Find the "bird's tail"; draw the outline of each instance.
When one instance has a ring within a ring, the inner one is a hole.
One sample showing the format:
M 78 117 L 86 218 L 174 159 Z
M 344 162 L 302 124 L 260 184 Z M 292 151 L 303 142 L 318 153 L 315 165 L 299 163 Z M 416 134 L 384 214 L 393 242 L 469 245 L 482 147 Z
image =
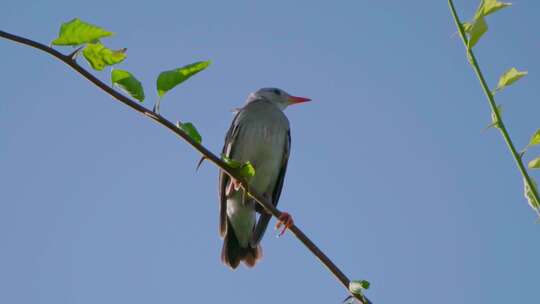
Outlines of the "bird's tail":
M 247 247 L 241 247 L 231 225 L 228 225 L 222 248 L 221 259 L 223 263 L 234 269 L 238 266 L 242 260 L 246 266 L 251 267 L 255 266 L 258 260 L 262 258 L 262 249 L 260 245 L 252 248 L 249 243 Z

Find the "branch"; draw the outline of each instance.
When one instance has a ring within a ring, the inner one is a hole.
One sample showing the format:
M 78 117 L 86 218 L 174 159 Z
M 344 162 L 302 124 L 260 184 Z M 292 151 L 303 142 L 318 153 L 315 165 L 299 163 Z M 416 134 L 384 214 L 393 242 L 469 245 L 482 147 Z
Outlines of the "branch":
M 468 39 L 465 33 L 465 31 L 456 11 L 452 0 L 448 0 L 449 7 L 455 23 L 462 41 L 465 47 L 470 64 L 474 71 L 487 98 L 489 105 L 494 116 L 494 121 L 504 139 L 509 150 L 513 157 L 518 168 L 530 190 L 533 195 L 536 202 L 540 202 L 540 197 L 537 189 L 527 171 L 520 155 L 517 151 L 513 143 L 504 123 L 500 112 L 496 104 L 493 94 L 489 88 L 485 79 L 481 71 L 477 60 L 473 52 L 471 47 L 468 46 Z M 535 210 L 540 216 L 540 211 L 536 209 Z
M 98 79 L 76 62 L 72 55 L 65 55 L 52 48 L 35 41 L 0 30 L 0 37 L 28 46 L 38 49 L 51 55 L 66 64 L 80 74 L 85 78 L 118 101 L 124 104 L 143 115 L 173 132 L 184 140 L 201 154 L 205 158 L 213 163 L 221 170 L 233 178 L 241 182 L 242 187 L 247 190 L 250 196 L 275 217 L 279 218 L 282 212 L 260 195 L 249 188 L 247 182 L 236 172 L 232 169 L 222 160 L 206 148 L 195 141 L 170 121 L 158 114 L 140 105 L 140 104 L 121 94 Z M 309 250 L 318 258 L 344 287 L 350 294 L 364 304 L 371 304 L 370 300 L 364 297 L 350 293 L 349 288 L 350 279 L 295 225 L 294 224 L 289 229 L 305 246 Z

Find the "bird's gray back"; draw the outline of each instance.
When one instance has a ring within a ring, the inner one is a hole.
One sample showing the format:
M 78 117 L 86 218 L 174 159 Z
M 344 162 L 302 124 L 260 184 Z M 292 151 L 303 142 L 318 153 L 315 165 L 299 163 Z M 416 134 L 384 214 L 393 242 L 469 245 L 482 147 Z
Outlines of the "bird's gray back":
M 236 123 L 241 126 L 238 132 L 236 140 L 230 144 L 235 144 L 231 158 L 241 161 L 250 161 L 255 168 L 256 174 L 252 186 L 261 193 L 273 189 L 284 155 L 285 150 L 284 148 L 288 143 L 289 121 L 283 112 L 271 103 L 264 101 L 255 101 L 246 105 L 238 115 Z
M 287 118 L 281 110 L 271 103 L 262 100 L 249 102 L 237 115 L 230 130 L 224 152 L 230 158 L 243 162 L 251 161 L 255 169 L 255 176 L 250 182 L 250 188 L 272 200 L 279 179 L 282 174 L 284 162 L 288 157 L 289 145 L 289 123 Z M 221 198 L 226 200 L 226 213 L 232 224 L 239 242 L 242 246 L 246 246 L 247 242 L 251 239 L 255 222 L 255 211 L 254 202 L 244 203 L 240 194 L 235 192 L 226 198 Z M 221 185 L 222 189 L 227 185 Z

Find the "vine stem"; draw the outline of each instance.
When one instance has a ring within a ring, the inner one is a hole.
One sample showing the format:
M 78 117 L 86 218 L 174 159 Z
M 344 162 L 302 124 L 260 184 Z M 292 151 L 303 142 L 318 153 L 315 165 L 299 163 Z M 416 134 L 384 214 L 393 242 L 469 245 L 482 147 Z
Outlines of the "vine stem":
M 71 55 L 65 55 L 52 48 L 33 40 L 12 34 L 0 30 L 0 37 L 28 46 L 38 49 L 51 55 L 66 64 L 92 83 L 115 99 L 148 118 L 168 129 L 184 140 L 196 150 L 205 158 L 215 164 L 219 169 L 235 179 L 239 180 L 243 188 L 247 191 L 248 185 L 246 182 L 235 170 L 230 168 L 226 163 L 202 145 L 195 141 L 170 121 L 165 118 L 161 115 L 150 110 L 116 91 L 98 79 L 88 71 L 79 65 Z M 349 289 L 350 280 L 332 261 L 326 254 L 322 251 L 294 224 L 289 229 L 304 245 L 326 267 L 345 288 L 350 295 L 362 303 L 367 304 L 373 303 L 365 297 L 351 293 Z M 282 212 L 269 202 L 260 194 L 250 190 L 249 195 L 275 217 L 279 218 Z
M 502 116 L 495 101 L 494 96 L 487 83 L 482 73 L 477 60 L 472 50 L 468 45 L 468 39 L 462 24 L 458 16 L 452 0 L 448 0 L 449 7 L 463 44 L 464 44 L 469 62 L 475 73 L 487 98 L 490 107 L 495 119 L 495 125 L 500 131 L 510 152 L 512 155 L 519 170 L 533 195 L 536 202 L 540 202 L 540 197 L 537 189 L 528 173 L 520 155 L 517 151 L 514 145 L 506 127 L 502 119 Z M 536 209 L 535 210 L 540 216 L 540 211 Z

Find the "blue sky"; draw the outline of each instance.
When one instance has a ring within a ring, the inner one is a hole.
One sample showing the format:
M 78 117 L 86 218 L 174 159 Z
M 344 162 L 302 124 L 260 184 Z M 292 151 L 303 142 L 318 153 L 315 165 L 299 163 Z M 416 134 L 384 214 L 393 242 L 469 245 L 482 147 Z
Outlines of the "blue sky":
M 523 197 L 522 181 L 500 135 L 495 130 L 481 131 L 491 121 L 487 103 L 466 58 L 445 1 L 148 1 L 144 2 L 94 1 L 88 4 L 69 1 L 4 1 L 0 11 L 1 29 L 47 43 L 55 38 L 60 24 L 75 16 L 118 33 L 114 38 L 103 40 L 113 48 L 128 47 L 128 59 L 118 67 L 132 71 L 145 84 L 148 108 L 156 98 L 154 83 L 158 72 L 209 58 L 213 66 L 165 96 L 160 111 L 171 120 L 192 121 L 198 126 L 206 146 L 218 153 L 232 117 L 230 110 L 243 104 L 247 94 L 261 87 L 278 86 L 296 95 L 311 97 L 314 102 L 287 109 L 293 138 L 289 169 L 279 207 L 293 214 L 297 223 L 352 279 L 366 279 L 373 283 L 368 295 L 376 303 L 538 303 L 539 243 L 540 225 Z M 221 241 L 218 235 L 217 169 L 208 163 L 195 173 L 198 154 L 168 131 L 119 104 L 66 67 L 44 54 L 0 39 L 2 101 L 0 105 L 0 303 L 8 303 L 242 303 L 339 303 L 347 294 L 315 258 L 290 234 L 278 239 L 270 229 L 263 241 L 264 259 L 253 269 L 228 270 L 219 260 Z M 504 107 L 504 117 L 518 148 L 525 146 L 538 124 L 540 81 L 538 1 L 524 0 L 488 19 L 490 30 L 475 49 L 488 82 L 494 87 L 499 75 L 512 66 L 530 71 L 528 76 L 496 97 Z M 471 18 L 478 1 L 455 1 L 462 19 Z M 540 153 L 532 148 L 526 160 Z M 108 72 L 95 73 L 108 81 Z

